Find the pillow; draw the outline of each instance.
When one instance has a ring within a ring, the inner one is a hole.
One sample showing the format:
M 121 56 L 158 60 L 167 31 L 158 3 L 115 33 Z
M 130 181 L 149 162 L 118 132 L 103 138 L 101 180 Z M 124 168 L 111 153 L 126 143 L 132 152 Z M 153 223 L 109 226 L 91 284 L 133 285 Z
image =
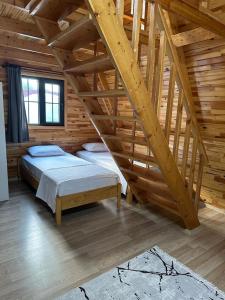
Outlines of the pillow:
M 87 144 L 83 144 L 82 147 L 86 150 L 92 152 L 108 152 L 108 150 L 104 143 L 85 143 Z
M 54 156 L 58 156 L 65 155 L 65 153 L 59 146 L 55 145 L 42 145 L 40 146 L 33 146 L 27 149 L 27 151 L 31 156 L 36 157 L 43 157 Z

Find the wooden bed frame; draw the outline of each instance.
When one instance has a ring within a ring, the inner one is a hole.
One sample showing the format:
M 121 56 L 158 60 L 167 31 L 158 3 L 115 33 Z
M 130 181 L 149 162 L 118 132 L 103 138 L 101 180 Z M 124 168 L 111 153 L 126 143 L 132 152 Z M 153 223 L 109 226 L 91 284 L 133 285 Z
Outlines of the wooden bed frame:
M 100 201 L 108 198 L 117 197 L 117 209 L 120 209 L 121 203 L 121 185 L 119 182 L 117 185 L 104 187 L 89 191 L 69 195 L 63 196 L 56 196 L 56 211 L 55 216 L 57 225 L 61 224 L 62 215 L 62 211 L 68 209 Z M 37 189 L 39 184 L 39 180 L 34 176 L 31 173 L 27 168 L 22 165 L 20 160 L 19 167 L 19 173 L 20 177 L 30 184 L 35 190 Z

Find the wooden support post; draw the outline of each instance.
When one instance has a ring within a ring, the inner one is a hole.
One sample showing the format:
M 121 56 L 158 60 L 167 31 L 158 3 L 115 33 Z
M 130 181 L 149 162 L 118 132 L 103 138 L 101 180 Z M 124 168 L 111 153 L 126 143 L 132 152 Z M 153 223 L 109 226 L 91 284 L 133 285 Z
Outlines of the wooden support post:
M 122 23 L 123 24 L 124 8 L 124 0 L 117 0 L 116 3 L 116 11 L 118 16 Z
M 61 225 L 61 221 L 62 215 L 61 217 L 62 213 L 61 200 L 61 199 L 57 197 L 56 200 L 56 214 L 55 212 L 56 223 L 57 225 Z
M 170 133 L 171 127 L 171 123 L 173 107 L 174 95 L 175 84 L 176 74 L 176 69 L 174 64 L 173 63 L 171 64 L 170 75 L 169 86 L 167 104 L 166 116 L 165 129 L 165 135 L 168 142 L 169 142 Z
M 121 183 L 118 183 L 117 188 L 117 209 L 119 210 L 121 207 Z
M 154 3 L 149 3 L 149 11 L 150 9 L 149 16 L 150 20 L 149 21 L 149 32 L 147 58 L 146 77 L 146 82 L 148 90 L 150 96 L 150 100 L 153 104 L 154 102 L 154 89 L 155 67 L 156 69 L 155 60 L 155 38 L 156 40 L 155 33 L 155 11 L 156 7 Z
M 200 159 L 199 164 L 198 174 L 196 186 L 195 200 L 194 203 L 196 211 L 198 211 L 198 207 L 199 203 L 201 190 L 202 182 L 203 173 L 204 165 L 204 159 L 203 155 L 200 155 Z
M 143 0 L 134 0 L 134 16 L 133 20 L 132 39 L 132 43 L 131 43 L 134 53 L 135 59 L 138 63 L 139 51 L 139 42 L 141 26 L 141 21 L 143 5 Z M 134 122 L 132 126 L 132 135 L 135 140 L 136 128 L 136 122 Z M 132 143 L 131 146 L 131 150 L 132 154 L 134 154 L 135 148 L 135 143 Z M 136 117 L 135 113 L 133 111 L 133 117 Z M 132 161 L 132 165 L 134 163 L 133 159 Z
M 195 169 L 197 153 L 198 142 L 196 137 L 193 138 L 192 151 L 192 155 L 190 169 L 189 179 L 188 186 L 189 193 L 191 200 L 192 198 L 193 190 L 193 186 L 195 175 Z
M 158 59 L 157 72 L 155 84 L 156 88 L 155 103 L 155 111 L 156 111 L 159 118 L 160 120 L 160 109 L 162 94 L 163 77 L 164 73 L 164 62 L 166 50 L 166 46 L 167 42 L 165 32 L 161 30 L 160 37 L 159 55 Z
M 130 187 L 128 184 L 127 189 L 126 200 L 128 204 L 131 204 L 133 200 L 133 195 Z
M 176 163 L 177 161 L 178 163 L 178 158 L 179 144 L 180 138 L 181 126 L 183 111 L 183 100 L 184 94 L 183 96 L 183 91 L 180 91 L 178 101 L 177 112 L 176 117 L 176 121 L 174 137 L 173 154 Z
M 187 165 L 189 153 L 190 140 L 191 130 L 191 123 L 190 119 L 187 119 L 186 124 L 184 140 L 183 154 L 182 161 L 182 168 L 181 173 L 185 181 Z
M 141 20 L 143 4 L 143 0 L 134 0 L 134 15 L 133 22 L 132 39 L 132 46 L 134 53 L 136 61 L 138 60 L 139 42 L 141 26 Z

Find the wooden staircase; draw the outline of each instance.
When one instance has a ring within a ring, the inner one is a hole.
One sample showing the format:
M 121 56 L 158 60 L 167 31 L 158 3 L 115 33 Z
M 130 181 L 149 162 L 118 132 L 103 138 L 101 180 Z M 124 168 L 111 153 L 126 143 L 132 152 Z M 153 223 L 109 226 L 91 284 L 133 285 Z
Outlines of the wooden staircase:
M 162 28 L 157 32 L 156 12 L 154 4 L 150 4 L 150 25 L 144 34 L 140 29 L 141 19 L 141 0 L 136 7 L 137 12 L 134 16 L 132 30 L 123 27 L 123 10 L 122 1 L 117 2 L 117 8 L 112 0 L 102 1 L 97 0 L 77 1 L 42 0 L 35 3 L 30 11 L 34 18 L 47 43 L 52 50 L 63 72 L 83 104 L 91 120 L 99 134 L 110 150 L 118 166 L 124 175 L 132 192 L 139 201 L 144 202 L 148 201 L 180 217 L 186 228 L 193 229 L 199 225 L 197 210 L 200 193 L 203 165 L 207 158 L 194 115 L 188 101 L 188 95 L 177 67 L 176 57 L 170 54 L 170 62 L 165 73 L 166 48 L 169 43 L 168 31 L 165 27 L 163 16 L 158 14 Z M 71 12 L 75 13 L 81 6 L 86 8 L 89 13 L 81 17 L 76 22 L 69 22 L 66 29 L 60 30 L 60 21 L 66 18 Z M 163 77 L 166 72 L 169 82 L 165 120 L 161 117 L 160 105 L 163 95 Z M 147 70 L 141 71 L 139 64 L 140 55 L 139 48 L 141 42 L 147 50 Z M 120 108 L 126 103 L 125 110 Z M 174 116 L 174 107 L 176 107 L 176 116 Z M 115 79 L 111 83 L 110 78 Z

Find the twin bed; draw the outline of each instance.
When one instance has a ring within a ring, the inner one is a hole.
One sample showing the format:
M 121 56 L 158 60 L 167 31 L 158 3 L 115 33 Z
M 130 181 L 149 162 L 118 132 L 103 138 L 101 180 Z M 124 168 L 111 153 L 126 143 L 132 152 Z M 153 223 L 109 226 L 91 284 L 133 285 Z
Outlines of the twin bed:
M 52 145 L 50 146 L 35 146 L 28 149 L 28 154 L 22 157 L 20 167 L 21 176 L 34 188 L 37 190 L 36 197 L 46 202 L 56 216 L 56 223 L 61 225 L 61 217 L 62 211 L 67 209 L 113 197 L 117 197 L 117 207 L 120 208 L 121 190 L 121 181 L 122 183 L 122 192 L 125 193 L 126 183 L 109 152 L 105 151 L 97 151 L 93 152 L 85 150 L 77 152 L 78 157 L 65 152 L 57 146 Z

